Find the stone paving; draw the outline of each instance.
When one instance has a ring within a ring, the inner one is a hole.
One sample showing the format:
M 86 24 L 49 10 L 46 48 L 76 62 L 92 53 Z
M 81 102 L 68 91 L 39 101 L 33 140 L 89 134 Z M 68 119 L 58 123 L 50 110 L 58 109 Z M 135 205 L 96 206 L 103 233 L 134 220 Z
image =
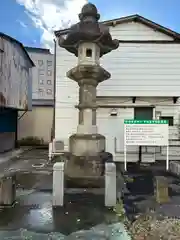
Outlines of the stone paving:
M 27 151 L 23 154 L 20 154 L 18 157 L 18 161 L 14 161 L 16 162 L 12 164 L 11 165 L 7 170 L 9 171 L 10 169 L 11 171 L 16 170 L 22 170 L 20 171 L 26 170 L 26 169 L 30 171 L 31 170 L 36 169 L 31 165 L 35 164 L 44 163 L 42 164 L 47 164 L 48 160 L 48 151 L 45 149 L 34 149 Z M 39 170 L 42 169 L 46 169 L 44 168 L 38 168 Z
M 104 199 L 102 195 L 95 195 L 91 193 L 84 192 L 83 194 L 65 194 L 65 206 L 62 208 L 52 208 L 52 166 L 47 165 L 48 159 L 47 150 L 39 150 L 29 151 L 19 156 L 17 161 L 12 164 L 5 170 L 8 171 L 15 172 L 17 177 L 17 201 L 15 205 L 12 209 L 2 209 L 0 212 L 0 239 L 70 239 L 85 239 L 94 240 L 98 239 L 123 240 L 130 240 L 123 223 L 118 223 L 116 214 L 110 209 L 104 208 Z M 31 166 L 38 163 L 43 163 L 45 164 L 43 168 L 35 168 Z
M 0 155 L 0 176 L 2 176 L 6 170 L 10 168 L 11 165 L 19 160 L 19 156 L 22 155 L 26 154 L 28 150 L 32 148 L 25 147 L 24 148 L 16 149 L 8 152 L 2 153 Z
M 52 205 L 52 166 L 47 164 L 48 160 L 47 150 L 41 150 L 39 149 L 26 152 L 18 157 L 14 162 L 6 171 L 16 172 L 17 180 L 17 203 L 13 209 L 5 209 L 0 212 L 0 239 L 8 239 L 1 237 L 12 234 L 9 239 L 27 239 L 27 235 L 33 237 L 32 239 L 38 239 L 43 237 L 43 239 L 68 239 L 72 239 L 74 232 L 81 235 L 82 239 L 92 239 L 92 228 L 95 226 L 97 239 L 115 239 L 122 240 L 129 239 L 128 236 L 121 238 L 126 232 L 122 223 L 118 223 L 113 212 L 103 207 L 104 203 L 101 195 L 96 196 L 85 191 L 84 195 L 72 194 L 65 194 L 66 203 L 64 208 L 53 210 Z M 171 201 L 167 204 L 159 205 L 154 202 L 153 175 L 152 171 L 147 168 L 139 173 L 128 173 L 125 180 L 118 184 L 118 188 L 123 189 L 124 193 L 124 205 L 128 218 L 133 221 L 140 215 L 153 209 L 157 215 L 180 218 L 180 179 L 169 174 L 162 173 L 166 175 L 169 183 L 169 190 Z M 99 236 L 99 232 L 116 236 L 116 234 L 112 234 L 112 229 L 117 227 L 117 223 L 119 227 L 120 235 L 116 238 L 110 238 Z M 38 163 L 43 163 L 45 167 L 39 168 L 35 168 L 31 166 Z M 23 238 L 11 238 L 17 234 Z M 109 228 L 109 233 L 105 232 L 105 228 Z

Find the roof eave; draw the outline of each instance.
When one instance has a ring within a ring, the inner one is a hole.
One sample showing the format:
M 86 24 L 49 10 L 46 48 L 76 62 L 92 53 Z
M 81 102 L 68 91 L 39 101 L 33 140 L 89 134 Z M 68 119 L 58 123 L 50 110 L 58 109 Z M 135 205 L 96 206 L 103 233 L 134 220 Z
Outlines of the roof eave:
M 5 38 L 12 42 L 14 42 L 20 46 L 24 53 L 31 65 L 31 67 L 35 67 L 35 65 L 31 58 L 30 57 L 22 43 L 8 35 L 1 32 L 0 33 L 0 37 Z
M 173 40 L 180 40 L 180 34 L 170 29 L 156 23 L 137 14 L 136 14 L 128 16 L 119 18 L 118 18 L 110 20 L 100 22 L 108 26 L 115 26 L 119 24 L 124 23 L 131 21 L 136 21 L 145 24 L 145 25 L 171 37 L 175 39 Z M 58 30 L 54 32 L 54 33 L 56 37 L 67 34 L 69 32 L 70 28 L 66 28 L 68 29 Z

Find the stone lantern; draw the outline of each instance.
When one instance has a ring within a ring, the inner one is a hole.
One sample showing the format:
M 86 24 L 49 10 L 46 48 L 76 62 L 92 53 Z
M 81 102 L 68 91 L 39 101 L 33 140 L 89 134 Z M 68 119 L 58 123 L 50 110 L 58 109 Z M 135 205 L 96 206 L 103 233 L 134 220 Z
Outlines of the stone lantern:
M 95 5 L 89 3 L 83 6 L 81 13 L 79 15 L 80 22 L 74 25 L 70 28 L 66 38 L 59 37 L 59 46 L 72 53 L 78 58 L 78 62 L 76 66 L 67 72 L 67 76 L 78 83 L 79 87 L 79 103 L 77 107 L 79 110 L 79 122 L 77 128 L 77 133 L 69 137 L 69 146 L 70 156 L 65 167 L 65 175 L 74 178 L 93 178 L 101 176 L 103 167 L 101 155 L 105 152 L 105 137 L 98 133 L 96 122 L 96 111 L 97 107 L 96 100 L 96 88 L 98 84 L 110 78 L 110 73 L 100 66 L 100 58 L 113 50 L 118 48 L 119 44 L 119 40 L 112 40 L 108 27 L 98 22 L 100 18 Z

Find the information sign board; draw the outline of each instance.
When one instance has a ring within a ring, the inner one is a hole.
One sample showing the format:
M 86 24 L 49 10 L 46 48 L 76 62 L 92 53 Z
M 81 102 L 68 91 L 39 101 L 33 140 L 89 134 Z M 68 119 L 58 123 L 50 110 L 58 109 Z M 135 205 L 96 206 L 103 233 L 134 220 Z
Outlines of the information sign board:
M 168 121 L 164 120 L 137 120 L 126 120 L 124 121 L 125 135 L 125 143 L 126 145 L 147 146 L 167 146 L 168 144 Z
M 124 155 L 125 171 L 126 169 L 126 158 L 127 146 L 167 146 L 167 158 L 166 165 L 168 169 L 169 165 L 168 156 L 169 128 L 168 121 L 166 120 L 124 120 Z

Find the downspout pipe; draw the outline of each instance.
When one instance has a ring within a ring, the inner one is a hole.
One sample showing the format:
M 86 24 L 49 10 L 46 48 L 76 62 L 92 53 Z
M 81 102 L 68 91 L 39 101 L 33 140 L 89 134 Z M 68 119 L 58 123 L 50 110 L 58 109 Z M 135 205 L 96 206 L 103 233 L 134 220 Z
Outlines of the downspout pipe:
M 24 113 L 20 115 L 22 116 L 18 116 L 18 122 L 28 111 L 27 110 L 23 112 Z
M 54 38 L 54 83 L 53 94 L 54 92 L 53 97 L 53 120 L 52 129 L 51 142 L 55 137 L 55 113 L 56 97 L 56 51 L 57 53 L 56 45 L 56 41 Z
M 18 114 L 18 109 L 17 111 L 16 115 L 17 113 L 16 120 L 16 124 L 15 139 L 15 148 L 19 148 L 18 141 L 18 126 L 19 122 L 24 116 L 28 111 L 26 109 L 19 117 Z

